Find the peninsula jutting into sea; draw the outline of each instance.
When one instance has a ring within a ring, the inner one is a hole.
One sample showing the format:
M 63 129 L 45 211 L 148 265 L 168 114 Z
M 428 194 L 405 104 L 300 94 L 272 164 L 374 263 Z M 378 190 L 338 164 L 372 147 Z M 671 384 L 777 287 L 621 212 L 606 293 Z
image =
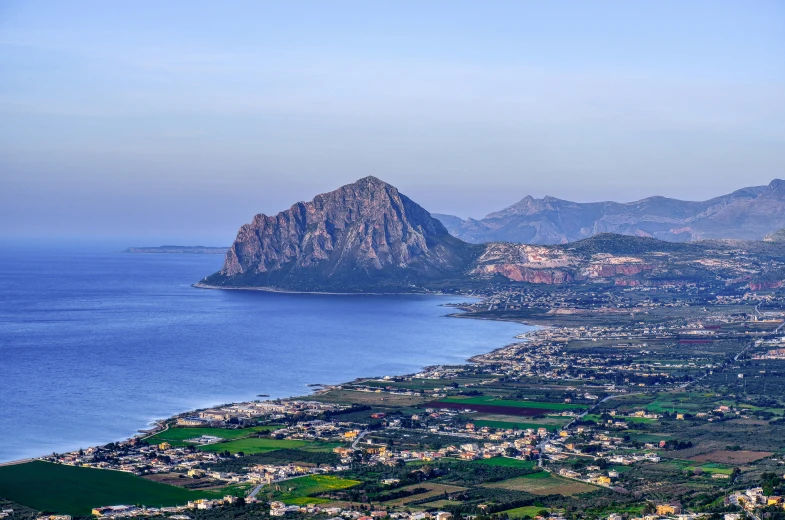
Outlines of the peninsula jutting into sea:
M 249 395 L 247 400 L 179 413 L 132 438 L 0 467 L 0 494 L 6 515 L 25 515 L 186 518 L 196 519 L 281 516 L 354 519 L 387 517 L 413 520 L 461 518 L 743 518 L 777 518 L 783 511 L 785 447 L 785 244 L 772 229 L 763 240 L 699 240 L 675 243 L 650 237 L 604 233 L 566 244 L 468 243 L 450 235 L 441 222 L 389 184 L 370 176 L 272 217 L 259 215 L 241 228 L 220 270 L 197 283 L 197 287 L 299 292 L 448 294 L 455 308 L 449 323 L 472 319 L 523 323 L 538 326 L 490 352 L 474 352 L 468 362 L 431 365 L 409 374 L 370 374 L 345 383 L 318 385 L 310 395 L 266 399 Z

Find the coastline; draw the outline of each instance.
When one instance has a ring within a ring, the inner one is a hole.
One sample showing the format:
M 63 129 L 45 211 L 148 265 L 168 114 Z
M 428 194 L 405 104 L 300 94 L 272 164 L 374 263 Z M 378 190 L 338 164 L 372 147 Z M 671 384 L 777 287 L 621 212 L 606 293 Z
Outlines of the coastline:
M 489 321 L 500 321 L 520 324 L 534 329 L 514 336 L 512 341 L 486 352 L 478 353 L 464 360 L 459 364 L 476 364 L 482 362 L 482 358 L 498 351 L 526 341 L 525 336 L 542 328 L 542 326 L 516 320 L 496 319 L 472 316 L 472 310 L 461 304 L 445 303 L 440 306 L 452 307 L 461 311 L 446 314 L 442 317 L 456 318 L 461 317 Z M 267 287 L 222 287 L 196 283 L 191 286 L 200 289 L 223 290 L 252 290 L 272 293 L 322 295 L 361 296 L 407 295 L 450 296 L 460 296 L 439 292 L 428 292 L 420 293 L 408 292 L 386 293 L 338 293 L 311 291 L 293 291 L 283 290 Z M 136 433 L 127 437 L 96 444 L 98 446 L 112 442 L 124 442 L 134 439 L 144 439 L 160 432 L 171 419 L 200 410 L 217 406 L 239 403 L 244 401 L 235 401 L 231 402 L 211 402 L 189 409 L 177 412 L 164 418 L 153 418 L 143 427 L 136 429 Z M 343 381 L 333 384 L 311 383 L 307 385 L 310 391 L 306 394 L 293 395 L 262 399 L 273 401 L 303 398 L 313 395 L 318 395 L 352 381 Z M 46 453 L 21 459 L 6 461 L 0 461 L 0 467 L 27 463 L 38 460 L 50 454 Z M 482 301 L 484 297 L 459 295 L 465 298 L 470 298 Z M 438 365 L 422 365 L 418 370 L 424 370 Z M 358 376 L 353 381 L 358 381 L 374 376 Z M 255 395 L 249 400 L 255 400 L 259 395 Z M 396 376 L 404 376 L 412 374 L 396 374 Z
M 339 292 L 317 291 L 302 291 L 283 289 L 266 286 L 215 286 L 198 282 L 191 285 L 192 287 L 200 289 L 217 290 L 231 290 L 256 291 L 273 293 L 290 294 L 330 295 L 335 296 L 363 296 L 404 295 L 425 295 L 448 296 L 451 294 L 436 291 L 420 292 Z

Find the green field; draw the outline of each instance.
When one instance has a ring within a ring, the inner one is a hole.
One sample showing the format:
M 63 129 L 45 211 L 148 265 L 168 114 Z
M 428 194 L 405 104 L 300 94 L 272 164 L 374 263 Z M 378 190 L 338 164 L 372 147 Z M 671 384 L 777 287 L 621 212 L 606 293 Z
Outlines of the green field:
M 311 442 L 298 440 L 281 440 L 265 438 L 244 438 L 215 444 L 201 446 L 199 449 L 203 451 L 214 452 L 220 452 L 227 451 L 233 454 L 241 452 L 247 455 L 250 454 L 267 452 L 284 448 L 302 448 L 312 445 Z
M 325 499 L 311 497 L 311 495 L 353 487 L 361 483 L 361 481 L 345 479 L 328 475 L 310 475 L 282 482 L 278 484 L 281 490 L 280 494 L 275 498 L 289 504 L 298 504 L 321 503 L 329 501 Z
M 686 471 L 690 470 L 694 471 L 699 469 L 708 474 L 716 474 L 714 473 L 732 475 L 733 467 L 728 465 L 717 463 L 697 463 L 687 460 L 675 459 L 666 463 L 667 466 L 673 466 Z
M 526 507 L 521 507 L 504 511 L 502 512 L 510 518 L 518 518 L 529 517 L 533 518 L 537 516 L 539 512 L 544 510 L 550 512 L 550 509 L 542 507 L 536 506 L 524 506 Z
M 152 436 L 146 440 L 152 444 L 158 444 L 164 442 L 168 442 L 174 446 L 181 446 L 188 445 L 191 443 L 183 442 L 187 439 L 196 438 L 205 435 L 218 437 L 229 440 L 243 438 L 250 436 L 251 434 L 263 431 L 270 431 L 281 428 L 278 426 L 261 426 L 256 427 L 241 429 L 209 428 L 183 428 L 177 427 L 168 429 Z
M 701 394 L 696 393 L 686 392 L 687 393 L 667 394 L 658 394 L 656 399 L 644 406 L 645 410 L 657 413 L 671 412 L 678 413 L 694 413 L 698 411 L 710 409 L 714 407 L 714 402 L 710 399 L 702 398 Z
M 153 507 L 168 506 L 182 504 L 197 498 L 223 496 L 220 491 L 207 492 L 201 491 L 192 491 L 144 479 L 125 472 L 68 466 L 38 461 L 27 463 L 0 467 L 0 496 L 40 511 L 46 511 L 72 515 L 89 516 L 92 508 L 101 506 L 127 504 L 141 504 Z
M 585 409 L 589 405 L 581 405 L 565 403 L 555 403 L 520 400 L 511 400 L 488 396 L 481 396 L 468 398 L 458 397 L 449 397 L 442 399 L 442 402 L 461 403 L 479 405 L 500 406 L 552 410 L 564 410 Z
M 713 463 L 708 463 L 706 464 L 689 467 L 687 469 L 695 471 L 697 469 L 701 469 L 704 473 L 713 474 L 720 474 L 731 475 L 733 471 L 733 467 L 727 466 L 721 464 Z
M 496 466 L 523 468 L 534 468 L 536 462 L 515 459 L 504 457 L 495 457 L 488 459 L 479 459 L 473 463 L 494 466 Z

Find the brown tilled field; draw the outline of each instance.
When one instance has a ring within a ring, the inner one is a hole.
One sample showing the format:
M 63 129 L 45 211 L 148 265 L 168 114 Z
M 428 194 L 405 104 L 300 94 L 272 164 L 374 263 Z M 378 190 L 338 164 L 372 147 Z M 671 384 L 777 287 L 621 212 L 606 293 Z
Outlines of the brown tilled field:
M 568 479 L 555 475 L 546 475 L 534 474 L 534 476 L 529 475 L 523 477 L 519 477 L 484 485 L 483 487 L 507 489 L 519 491 L 523 491 L 537 495 L 544 495 L 557 494 L 566 496 L 570 496 L 588 492 L 594 491 L 598 488 L 588 484 Z
M 736 465 L 748 464 L 764 458 L 772 456 L 772 452 L 755 451 L 741 450 L 737 451 L 717 450 L 708 453 L 689 458 L 689 460 L 700 462 L 712 462 Z
M 442 484 L 428 483 L 422 483 L 404 487 L 399 489 L 403 490 L 421 487 L 431 490 L 426 493 L 419 494 L 384 502 L 384 505 L 391 506 L 403 506 L 410 502 L 414 502 L 433 497 L 440 497 L 444 495 L 444 493 L 453 493 L 466 490 L 466 488 L 462 487 Z

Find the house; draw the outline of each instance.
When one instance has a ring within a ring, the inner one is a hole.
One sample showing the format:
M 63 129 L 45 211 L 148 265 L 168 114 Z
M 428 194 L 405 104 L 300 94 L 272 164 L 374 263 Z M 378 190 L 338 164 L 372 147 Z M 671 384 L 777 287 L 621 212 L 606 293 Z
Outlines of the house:
M 672 515 L 681 514 L 681 506 L 676 504 L 660 504 L 656 506 L 656 514 L 660 516 Z
M 181 417 L 177 419 L 177 426 L 205 426 L 209 425 L 210 421 L 199 417 L 191 416 L 186 417 Z

